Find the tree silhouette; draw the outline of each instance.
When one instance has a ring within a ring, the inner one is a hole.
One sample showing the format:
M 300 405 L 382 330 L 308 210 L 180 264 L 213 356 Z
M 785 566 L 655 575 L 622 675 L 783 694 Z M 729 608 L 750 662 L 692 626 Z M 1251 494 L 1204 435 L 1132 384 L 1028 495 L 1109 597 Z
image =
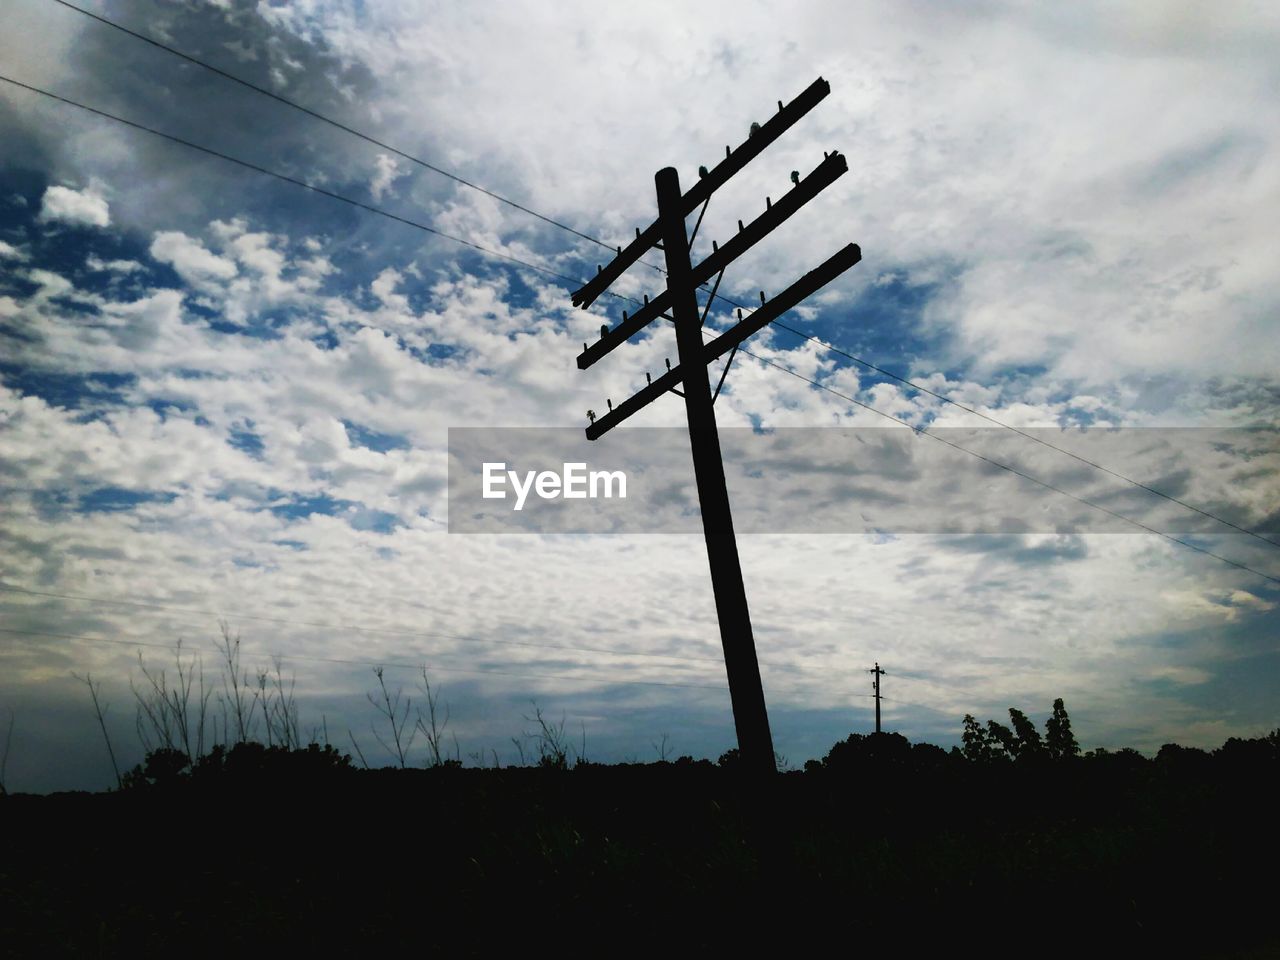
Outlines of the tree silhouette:
M 961 755 L 970 761 L 1017 760 L 1030 761 L 1048 759 L 1058 760 L 1079 756 L 1080 749 L 1071 729 L 1070 722 L 1062 697 L 1054 700 L 1052 716 L 1047 720 L 1045 738 L 1041 737 L 1034 724 L 1023 711 L 1013 707 L 1009 708 L 1011 727 L 988 719 L 985 729 L 971 713 L 964 716 Z
M 1080 749 L 1072 731 L 1069 718 L 1062 698 L 1054 699 L 1052 716 L 1046 721 L 1046 749 L 1050 759 L 1057 760 L 1074 758 L 1079 755 Z
M 992 739 L 972 714 L 966 714 L 963 721 L 964 727 L 962 738 L 963 747 L 961 753 L 967 760 L 984 763 L 990 762 L 996 758 L 996 748 L 993 744 Z
M 989 720 L 987 724 L 988 730 L 988 738 L 993 747 L 993 756 L 997 758 L 1015 759 L 1019 756 L 1020 744 L 1014 732 L 1007 727 L 993 720 Z
M 1017 748 L 1015 756 L 1019 759 L 1026 760 L 1034 760 L 1044 755 L 1044 746 L 1039 733 L 1032 722 L 1022 711 L 1011 707 L 1009 711 Z

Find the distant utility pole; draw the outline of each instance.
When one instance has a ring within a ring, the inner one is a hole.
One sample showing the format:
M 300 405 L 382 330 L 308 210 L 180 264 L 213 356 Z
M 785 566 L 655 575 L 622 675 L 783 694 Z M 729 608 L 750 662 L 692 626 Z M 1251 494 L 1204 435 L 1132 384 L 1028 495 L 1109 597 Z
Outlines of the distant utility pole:
M 867 671 L 874 675 L 873 682 L 875 705 L 875 731 L 877 734 L 881 733 L 881 706 L 880 677 L 885 674 L 876 661 L 874 669 Z
M 746 227 L 738 220 L 739 232 L 695 266 L 691 263 L 686 218 L 701 205 L 694 237 L 712 194 L 829 93 L 830 85 L 821 78 L 762 124 L 752 124 L 749 138 L 735 150 L 725 146 L 725 158 L 713 169 L 699 168 L 700 180 L 682 195 L 676 169 L 667 167 L 655 174 L 658 218 L 606 266 L 598 267 L 597 276 L 571 295 L 574 305 L 586 309 L 647 250 L 656 246 L 665 253 L 667 289 L 629 316 L 624 310 L 619 325 L 602 327 L 599 341 L 584 345 L 577 365 L 584 370 L 660 317 L 674 322 L 679 362 L 640 391 L 598 419 L 593 414 L 585 435 L 593 441 L 668 391 L 684 396 L 694 468 L 741 760 L 748 769 L 761 773 L 777 771 L 732 519 L 713 405 L 740 343 L 861 260 L 859 247 L 852 243 L 769 301 L 761 291 L 761 306 L 731 329 L 704 343 L 702 327 L 726 267 L 776 228 L 849 168 L 844 157 L 833 151 L 805 179 L 792 172 L 793 187 L 775 204 L 767 197 L 765 212 Z M 729 357 L 714 393 L 709 384 L 707 365 L 728 352 Z M 695 290 L 715 277 L 706 305 L 699 311 Z

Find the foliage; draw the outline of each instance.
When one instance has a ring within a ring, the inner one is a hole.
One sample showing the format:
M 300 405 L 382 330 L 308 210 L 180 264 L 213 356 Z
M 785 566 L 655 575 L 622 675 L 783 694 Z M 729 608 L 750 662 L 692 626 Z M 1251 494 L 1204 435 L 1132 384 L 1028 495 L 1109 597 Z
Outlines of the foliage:
M 740 753 L 737 747 L 733 747 L 721 754 L 717 761 L 717 765 L 721 768 L 728 769 L 737 769 L 740 765 Z
M 1078 757 L 1080 749 L 1071 729 L 1070 721 L 1062 698 L 1056 698 L 1053 704 L 1053 710 L 1045 725 L 1046 733 L 1043 739 L 1032 722 L 1022 710 L 1009 708 L 1011 727 L 989 719 L 985 728 L 970 714 L 964 715 L 961 756 L 972 762 L 987 763 L 1005 760 L 1020 761 L 1024 763 L 1047 760 L 1060 761 Z
M 1070 721 L 1062 698 L 1056 698 L 1053 703 L 1053 713 L 1046 722 L 1046 738 L 1045 747 L 1050 760 L 1062 760 L 1077 757 L 1081 751 L 1072 731 Z
M 534 717 L 524 716 L 526 722 L 537 723 L 537 729 L 524 732 L 525 739 L 534 741 L 538 750 L 537 766 L 546 769 L 564 770 L 570 767 L 570 755 L 573 747 L 565 732 L 565 720 L 564 716 L 558 724 L 552 723 L 545 718 L 541 709 L 535 701 L 531 701 L 534 711 Z M 578 759 L 585 759 L 585 731 L 584 729 L 583 750 L 578 754 Z
M 1015 759 L 1034 760 L 1039 759 L 1044 753 L 1043 744 L 1039 734 L 1034 725 L 1023 712 L 1011 707 L 1009 711 L 1015 739 L 1016 750 Z
M 144 761 L 121 777 L 123 789 L 171 788 L 183 783 L 204 784 L 241 782 L 262 785 L 278 783 L 296 786 L 353 770 L 350 757 L 330 746 L 311 743 L 304 747 L 291 747 L 279 744 L 267 745 L 252 741 L 243 741 L 227 747 L 219 743 L 193 762 L 182 751 L 170 748 L 159 748 L 148 753 Z
M 971 714 L 965 714 L 963 719 L 962 748 L 962 756 L 969 761 L 981 763 L 988 763 L 996 758 L 996 746 L 988 732 Z
M 1000 759 L 1016 759 L 1019 752 L 1019 745 L 1012 730 L 994 720 L 989 720 L 987 724 L 990 742 L 997 748 L 997 754 Z

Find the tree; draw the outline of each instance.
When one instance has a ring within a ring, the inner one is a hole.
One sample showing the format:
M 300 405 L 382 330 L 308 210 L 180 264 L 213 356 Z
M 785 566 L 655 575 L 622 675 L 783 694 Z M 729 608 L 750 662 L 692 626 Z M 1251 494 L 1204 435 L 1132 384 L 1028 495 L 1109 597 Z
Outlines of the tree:
M 1009 708 L 1009 713 L 1017 745 L 1016 758 L 1030 760 L 1043 756 L 1044 748 L 1041 738 L 1032 721 L 1021 711 L 1014 708 Z
M 987 723 L 989 741 L 992 745 L 993 757 L 1003 757 L 1007 759 L 1015 759 L 1019 756 L 1020 744 L 1012 729 L 990 719 Z
M 1080 749 L 1072 731 L 1069 718 L 1062 698 L 1054 699 L 1052 716 L 1046 721 L 1046 741 L 1045 746 L 1050 759 L 1059 760 L 1074 758 L 1079 755 Z
M 962 736 L 963 749 L 961 753 L 968 760 L 976 762 L 989 762 L 995 759 L 995 749 L 992 744 L 992 739 L 977 720 L 970 714 L 965 714 L 964 719 L 964 728 Z

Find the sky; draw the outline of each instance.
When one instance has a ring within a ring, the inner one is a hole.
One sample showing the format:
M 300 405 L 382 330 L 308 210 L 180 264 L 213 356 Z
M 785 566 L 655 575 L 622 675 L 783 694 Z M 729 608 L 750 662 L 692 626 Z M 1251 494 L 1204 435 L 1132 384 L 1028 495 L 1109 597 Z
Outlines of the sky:
M 776 750 L 794 767 L 873 723 L 869 668 L 882 665 L 885 728 L 950 747 L 966 713 L 1002 720 L 1013 705 L 1041 723 L 1062 696 L 1083 747 L 1215 746 L 1280 727 L 1280 557 L 1275 546 L 1160 501 L 1135 499 L 1135 487 L 859 365 L 850 354 L 1232 522 L 1279 541 L 1280 286 L 1274 212 L 1280 196 L 1280 15 L 1268 4 L 757 3 L 91 2 L 85 7 L 613 247 L 655 218 L 654 172 L 674 165 L 685 185 L 821 75 L 832 93 L 713 198 L 692 249 L 697 261 L 836 149 L 850 170 L 728 270 L 719 291 L 745 304 L 784 287 L 851 241 L 863 260 L 783 320 L 815 339 L 767 328 L 736 357 L 715 411 L 722 428 L 800 431 L 832 445 L 893 430 L 968 428 L 1008 465 L 1201 547 L 1199 551 L 1122 522 L 951 523 L 984 496 L 1059 511 L 1059 495 L 964 454 L 911 462 L 909 486 L 876 441 L 838 463 L 868 462 L 835 505 L 894 494 L 900 511 L 886 527 L 744 533 L 738 542 Z M 0 44 L 0 74 L 434 228 L 431 234 L 0 81 L 0 724 L 13 724 L 4 774 L 9 790 L 102 789 L 113 780 L 83 677 L 100 681 L 108 728 L 124 766 L 139 760 L 131 683 L 198 655 L 215 685 L 220 620 L 240 636 L 247 669 L 279 663 L 294 683 L 303 723 L 389 763 L 374 733 L 374 666 L 417 707 L 424 665 L 466 762 L 515 762 L 538 708 L 598 761 L 718 755 L 735 742 L 704 543 L 697 533 L 450 533 L 450 428 L 585 428 L 587 412 L 629 396 L 676 351 L 672 330 L 656 326 L 582 372 L 576 354 L 631 305 L 606 295 L 585 312 L 571 306 L 572 283 L 455 242 L 459 239 L 566 277 L 587 279 L 610 250 L 49 0 L 12 0 Z M 759 496 L 806 510 L 814 492 L 775 460 L 730 463 L 730 493 L 748 513 Z M 616 450 L 639 450 L 644 428 L 682 426 L 682 402 L 664 397 L 606 438 Z M 613 289 L 632 298 L 661 291 L 661 274 L 637 265 Z M 734 321 L 718 300 L 706 323 L 717 332 Z M 1120 443 L 1071 447 L 1091 433 L 1123 436 Z

